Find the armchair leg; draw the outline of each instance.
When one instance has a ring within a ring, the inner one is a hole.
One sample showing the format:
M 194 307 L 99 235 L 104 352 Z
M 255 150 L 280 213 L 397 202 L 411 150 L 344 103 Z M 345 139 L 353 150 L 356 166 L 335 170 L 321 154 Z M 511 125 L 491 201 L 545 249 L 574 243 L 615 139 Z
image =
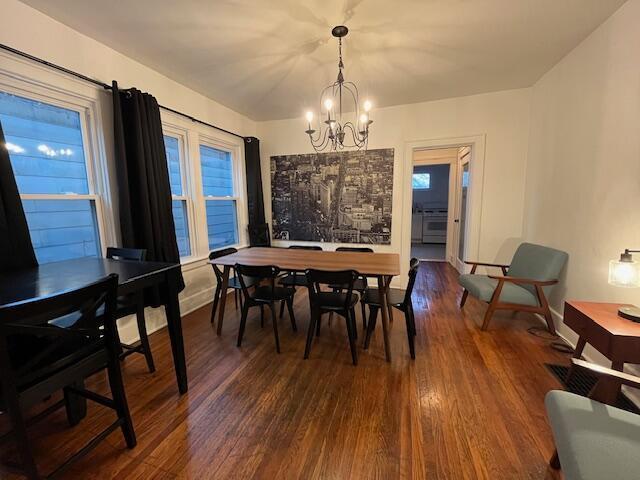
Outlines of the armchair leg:
M 489 305 L 486 311 L 481 329 L 482 331 L 486 331 L 488 328 L 489 324 L 496 309 L 493 300 Z
M 465 289 L 464 288 L 460 303 L 460 308 L 462 309 L 464 306 L 466 302 L 468 295 L 468 291 Z

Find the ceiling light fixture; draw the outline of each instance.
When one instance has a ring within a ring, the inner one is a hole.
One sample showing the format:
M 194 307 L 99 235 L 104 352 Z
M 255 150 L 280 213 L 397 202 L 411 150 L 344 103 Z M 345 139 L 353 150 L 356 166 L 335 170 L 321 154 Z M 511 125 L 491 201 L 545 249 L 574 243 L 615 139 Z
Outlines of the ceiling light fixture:
M 343 72 L 344 65 L 342 57 L 342 38 L 347 35 L 349 29 L 345 26 L 337 26 L 332 29 L 332 35 L 339 39 L 339 71 L 336 81 L 322 90 L 320 101 L 320 111 L 317 130 L 312 127 L 314 116 L 314 111 L 306 111 L 306 118 L 308 126 L 306 132 L 309 137 L 311 144 L 316 152 L 327 150 L 335 151 L 347 148 L 366 149 L 368 144 L 369 128 L 372 123 L 370 111 L 373 103 L 369 100 L 365 100 L 362 107 L 364 113 L 360 113 L 358 90 L 355 84 L 351 82 L 345 82 Z M 344 121 L 343 113 L 353 113 L 353 120 Z M 343 98 L 345 102 L 343 109 Z

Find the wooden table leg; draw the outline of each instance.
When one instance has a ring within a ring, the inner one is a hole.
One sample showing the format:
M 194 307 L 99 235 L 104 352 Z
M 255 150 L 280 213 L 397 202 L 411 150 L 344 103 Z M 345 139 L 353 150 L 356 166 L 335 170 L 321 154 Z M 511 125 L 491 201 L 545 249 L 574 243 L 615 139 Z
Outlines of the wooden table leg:
M 388 304 L 387 306 L 389 315 L 389 319 L 392 323 L 393 321 L 394 316 L 393 313 L 393 308 L 389 302 L 387 302 Z M 388 293 L 390 289 L 390 286 L 392 278 L 390 276 L 386 278 L 387 292 L 387 296 L 388 298 Z
M 381 306 L 383 334 L 385 353 L 386 358 L 387 362 L 391 362 L 391 355 L 389 339 L 389 329 L 388 298 L 387 300 L 388 286 L 386 280 L 384 276 L 378 276 L 378 288 L 381 295 L 381 300 L 382 304 Z
M 600 378 L 594 387 L 592 392 L 590 393 L 589 397 L 595 399 L 600 402 L 611 405 L 615 405 L 621 389 L 621 384 L 613 379 L 609 378 Z M 611 367 L 614 370 L 623 372 L 624 362 L 614 361 Z
M 586 339 L 582 337 L 579 337 L 576 347 L 572 356 L 572 358 L 580 359 L 586 344 Z M 565 385 L 568 385 L 570 380 L 572 376 L 575 371 L 575 367 L 571 361 L 570 367 L 565 378 Z
M 180 394 L 184 394 L 188 391 L 188 387 L 185 354 L 178 294 L 178 274 L 179 270 L 172 270 L 167 273 L 167 302 L 165 305 L 165 311 L 167 319 L 167 323 L 177 381 Z
M 222 332 L 222 328 L 223 324 L 226 302 L 228 286 L 230 270 L 230 266 L 224 266 L 222 283 L 221 292 L 221 296 L 219 309 L 217 331 L 217 335 L 220 336 Z

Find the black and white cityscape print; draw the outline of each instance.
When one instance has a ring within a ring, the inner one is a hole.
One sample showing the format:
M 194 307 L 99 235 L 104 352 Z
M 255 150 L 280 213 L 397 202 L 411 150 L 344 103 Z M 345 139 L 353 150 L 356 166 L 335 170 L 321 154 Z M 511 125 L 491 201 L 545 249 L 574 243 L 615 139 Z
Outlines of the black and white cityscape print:
M 271 171 L 273 234 L 275 239 L 288 240 L 366 244 L 391 244 L 391 215 L 392 209 L 394 149 L 377 149 L 365 151 L 353 151 L 275 156 L 271 156 Z

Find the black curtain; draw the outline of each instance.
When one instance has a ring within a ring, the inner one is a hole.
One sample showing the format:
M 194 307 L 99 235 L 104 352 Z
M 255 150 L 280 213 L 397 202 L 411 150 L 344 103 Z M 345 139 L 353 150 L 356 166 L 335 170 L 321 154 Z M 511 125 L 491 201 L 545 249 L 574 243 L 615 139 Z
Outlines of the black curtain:
M 117 82 L 113 81 L 113 104 L 116 174 L 118 191 L 119 215 L 122 244 L 124 248 L 143 248 L 147 250 L 147 260 L 178 263 L 180 260 L 172 212 L 172 199 L 159 105 L 154 97 L 137 89 L 119 90 Z M 145 301 L 148 305 L 157 306 L 164 303 L 162 292 L 156 289 L 145 292 Z M 185 287 L 181 276 L 180 281 L 180 291 Z
M 259 144 L 259 140 L 254 137 L 244 137 L 247 192 L 248 218 L 249 225 L 257 226 L 265 223 L 265 217 L 261 170 Z M 251 246 L 260 244 L 260 239 L 254 237 L 251 233 L 252 229 L 249 229 L 250 235 L 249 241 Z
M 2 127 L 0 123 L 0 272 L 32 267 L 37 266 L 37 262 L 33 248 L 27 223 L 10 160 Z

